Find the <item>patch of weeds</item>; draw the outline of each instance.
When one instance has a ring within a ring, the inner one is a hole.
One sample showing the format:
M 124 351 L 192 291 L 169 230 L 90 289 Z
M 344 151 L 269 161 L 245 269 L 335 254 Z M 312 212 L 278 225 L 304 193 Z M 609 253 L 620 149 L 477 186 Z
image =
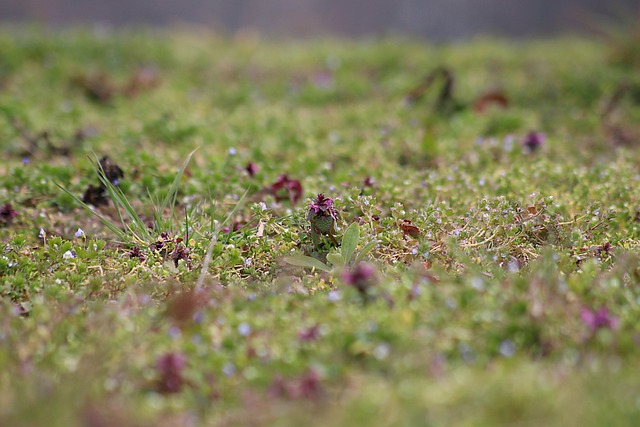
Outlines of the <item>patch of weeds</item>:
M 483 39 L 451 46 L 393 40 L 284 43 L 243 36 L 230 40 L 182 32 L 40 31 L 0 28 L 0 103 L 5 119 L 0 134 L 9 154 L 0 162 L 0 362 L 4 368 L 0 391 L 0 425 L 138 424 L 143 425 L 380 425 L 384 424 L 563 425 L 633 424 L 638 351 L 640 208 L 637 189 L 639 156 L 633 130 L 639 113 L 634 69 L 609 63 L 607 46 L 579 38 L 520 43 Z M 85 74 L 84 87 L 69 92 L 68 81 Z M 419 83 L 416 78 L 422 70 L 436 70 Z M 200 146 L 197 156 L 188 153 L 187 143 Z M 414 104 L 403 102 L 411 86 Z M 160 75 L 145 64 L 169 71 Z

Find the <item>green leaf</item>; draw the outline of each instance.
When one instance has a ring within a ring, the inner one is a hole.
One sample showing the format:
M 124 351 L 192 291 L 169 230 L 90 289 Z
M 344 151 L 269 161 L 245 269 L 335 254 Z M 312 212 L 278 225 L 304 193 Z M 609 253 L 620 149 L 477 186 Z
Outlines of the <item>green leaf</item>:
M 346 264 L 349 263 L 357 246 L 360 235 L 360 229 L 358 223 L 354 221 L 347 229 L 344 233 L 342 240 L 341 249 L 342 256 Z
M 377 246 L 379 242 L 378 240 L 373 240 L 375 241 L 370 242 L 362 248 L 362 249 L 358 254 L 356 258 L 356 262 L 358 262 L 362 261 L 369 252 Z
M 336 253 L 330 253 L 328 254 L 327 255 L 327 259 L 333 266 L 337 267 L 341 267 L 345 265 L 345 261 L 344 257 L 340 254 Z
M 322 271 L 329 272 L 331 271 L 331 268 L 324 263 L 317 259 L 297 253 L 289 256 L 284 257 L 283 260 L 289 264 L 296 266 L 311 268 L 314 268 Z

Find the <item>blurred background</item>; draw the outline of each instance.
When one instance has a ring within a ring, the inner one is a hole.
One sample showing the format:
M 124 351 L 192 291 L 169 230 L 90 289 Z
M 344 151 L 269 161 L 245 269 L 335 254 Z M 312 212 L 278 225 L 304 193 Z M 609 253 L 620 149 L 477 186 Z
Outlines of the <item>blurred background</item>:
M 363 36 L 397 34 L 423 37 L 435 40 L 456 40 L 483 34 L 517 37 L 531 37 L 593 30 L 594 23 L 631 19 L 638 9 L 639 0 L 370 0 L 107 0 L 0 0 L 0 22 L 36 22 L 55 26 L 84 23 L 97 23 L 116 26 L 140 24 L 161 25 L 192 24 L 203 25 L 223 33 L 234 33 L 241 30 L 253 30 L 266 35 L 281 37 L 304 37 L 322 35 Z

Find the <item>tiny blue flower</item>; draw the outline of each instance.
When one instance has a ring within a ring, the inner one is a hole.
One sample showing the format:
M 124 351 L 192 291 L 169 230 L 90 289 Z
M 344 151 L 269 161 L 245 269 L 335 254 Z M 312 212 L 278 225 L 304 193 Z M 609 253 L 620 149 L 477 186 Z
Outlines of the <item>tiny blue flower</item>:
M 251 326 L 247 323 L 246 322 L 242 322 L 238 327 L 238 331 L 240 335 L 244 336 L 248 336 L 251 332 Z

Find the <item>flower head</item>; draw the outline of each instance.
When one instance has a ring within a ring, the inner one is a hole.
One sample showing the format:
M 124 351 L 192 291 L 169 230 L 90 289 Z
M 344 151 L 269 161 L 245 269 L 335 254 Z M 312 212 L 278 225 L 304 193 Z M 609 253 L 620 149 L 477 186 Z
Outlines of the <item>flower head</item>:
M 333 207 L 333 200 L 321 193 L 309 204 L 310 214 L 312 210 L 316 214 L 336 216 L 335 210 Z
M 10 225 L 14 218 L 17 216 L 18 212 L 14 209 L 10 203 L 7 203 L 0 207 L 0 225 Z
M 333 205 L 333 200 L 323 194 L 318 194 L 316 198 L 309 204 L 309 209 L 307 218 L 311 225 L 311 233 L 312 239 L 316 245 L 320 243 L 320 235 L 328 235 L 332 240 L 337 247 L 337 242 L 333 234 L 335 231 L 335 224 L 337 217 L 337 213 Z
M 315 341 L 319 338 L 320 334 L 320 328 L 317 324 L 301 330 L 300 330 L 297 335 L 299 341 L 304 342 L 308 342 Z
M 258 166 L 254 163 L 253 162 L 249 162 L 245 167 L 246 172 L 250 175 L 248 176 L 254 177 L 257 173 L 259 170 Z
M 176 393 L 180 391 L 184 383 L 184 380 L 182 372 L 186 364 L 186 356 L 181 353 L 169 352 L 159 357 L 156 362 L 156 366 L 159 376 L 157 387 L 158 391 L 162 393 Z
M 602 306 L 599 310 L 593 311 L 587 308 L 583 308 L 581 312 L 581 318 L 583 322 L 589 329 L 593 333 L 602 328 L 613 330 L 617 329 L 619 322 L 619 318 L 611 314 L 606 306 Z
M 139 246 L 134 246 L 127 254 L 128 257 L 132 259 L 137 257 L 142 263 L 145 259 L 144 255 L 142 252 Z
M 369 296 L 371 288 L 375 285 L 375 281 L 376 271 L 374 266 L 368 263 L 360 262 L 350 269 L 344 271 L 342 277 L 346 284 L 355 288 L 362 296 L 367 297 Z
M 546 138 L 544 133 L 540 132 L 530 131 L 522 141 L 523 146 L 530 152 L 534 152 L 540 148 L 545 144 Z
M 319 373 L 313 369 L 310 369 L 299 377 L 290 379 L 285 379 L 280 376 L 276 376 L 268 388 L 268 395 L 273 398 L 304 399 L 312 400 L 321 397 L 323 393 L 322 383 L 322 379 Z
M 181 243 L 177 243 L 173 251 L 169 254 L 169 258 L 173 261 L 176 268 L 178 267 L 180 260 L 184 260 L 188 267 L 191 267 L 190 256 L 190 250 L 185 246 Z

